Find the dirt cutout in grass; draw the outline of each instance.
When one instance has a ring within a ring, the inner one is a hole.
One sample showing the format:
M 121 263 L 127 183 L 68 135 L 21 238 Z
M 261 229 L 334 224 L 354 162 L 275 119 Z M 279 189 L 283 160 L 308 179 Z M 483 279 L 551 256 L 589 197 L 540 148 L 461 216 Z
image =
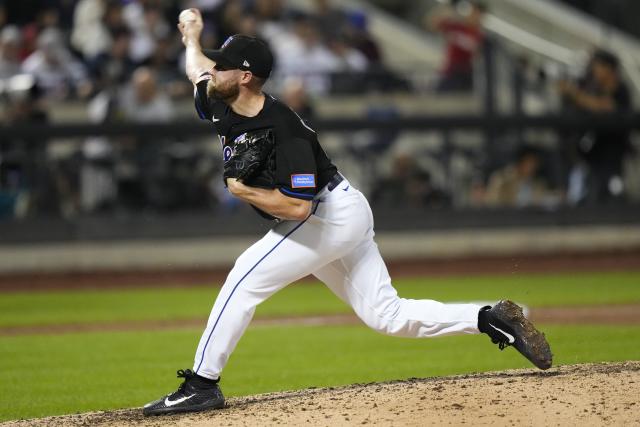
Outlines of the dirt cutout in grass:
M 640 361 L 619 363 L 591 364 L 559 366 L 544 372 L 530 369 L 401 381 L 258 395 L 249 397 L 229 399 L 225 409 L 203 413 L 144 418 L 140 409 L 132 409 L 7 422 L 1 426 L 134 426 L 139 427 L 174 426 L 195 427 L 217 425 L 227 426 L 308 425 L 312 426 L 383 425 L 388 426 L 463 425 L 523 426 L 556 425 L 640 425 Z

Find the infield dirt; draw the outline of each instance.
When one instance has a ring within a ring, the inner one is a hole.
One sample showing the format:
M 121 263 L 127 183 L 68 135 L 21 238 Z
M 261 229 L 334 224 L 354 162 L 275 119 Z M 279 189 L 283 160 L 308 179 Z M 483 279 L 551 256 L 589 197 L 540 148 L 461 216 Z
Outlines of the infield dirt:
M 545 425 L 640 425 L 640 361 L 631 362 L 561 366 L 546 371 L 530 370 L 516 370 L 469 375 L 420 379 L 268 394 L 229 399 L 225 409 L 196 414 L 143 418 L 140 408 L 107 412 L 100 412 L 3 423 L 2 426 L 136 426 L 140 427 L 171 426 L 197 427 L 214 425 L 231 426 L 298 425 L 330 426 L 343 425 L 392 425 L 413 426 L 436 425 Z

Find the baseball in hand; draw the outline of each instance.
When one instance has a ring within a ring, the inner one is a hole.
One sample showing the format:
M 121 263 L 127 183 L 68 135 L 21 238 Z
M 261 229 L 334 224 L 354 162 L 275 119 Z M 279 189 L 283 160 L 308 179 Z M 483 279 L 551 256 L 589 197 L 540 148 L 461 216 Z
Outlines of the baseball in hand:
M 180 13 L 179 17 L 179 21 L 180 23 L 184 23 L 196 21 L 197 17 L 197 16 L 193 11 L 189 9 L 185 9 Z

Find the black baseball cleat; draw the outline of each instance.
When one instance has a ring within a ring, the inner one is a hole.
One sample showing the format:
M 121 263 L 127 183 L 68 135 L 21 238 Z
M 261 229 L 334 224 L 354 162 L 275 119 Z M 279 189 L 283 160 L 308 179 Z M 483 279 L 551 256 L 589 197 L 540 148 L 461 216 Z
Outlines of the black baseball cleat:
M 159 415 L 189 412 L 195 412 L 213 409 L 219 409 L 224 407 L 224 398 L 220 389 L 217 384 L 219 380 L 212 380 L 198 376 L 190 370 L 177 370 L 177 378 L 184 378 L 183 383 L 179 386 L 178 390 L 150 403 L 146 404 L 143 408 L 143 415 L 147 416 L 152 415 Z
M 493 307 L 488 306 L 481 308 L 478 318 L 478 327 L 480 331 L 489 335 L 493 343 L 498 344 L 501 351 L 508 346 L 513 346 L 537 367 L 544 370 L 550 368 L 552 364 L 552 353 L 544 334 L 538 331 L 528 319 L 523 315 L 522 308 L 508 300 L 502 300 Z

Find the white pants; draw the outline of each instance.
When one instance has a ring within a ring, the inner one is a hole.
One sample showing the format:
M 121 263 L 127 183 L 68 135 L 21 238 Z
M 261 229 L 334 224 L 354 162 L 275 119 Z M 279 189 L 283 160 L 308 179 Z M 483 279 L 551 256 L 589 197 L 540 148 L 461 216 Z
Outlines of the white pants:
M 306 221 L 285 221 L 277 225 L 238 258 L 215 302 L 195 356 L 194 371 L 199 375 L 213 379 L 218 378 L 234 348 L 252 319 L 256 306 L 290 283 L 311 274 L 321 280 L 341 299 L 351 306 L 360 319 L 374 330 L 390 335 L 420 338 L 465 333 L 478 333 L 477 323 L 480 306 L 472 304 L 445 304 L 431 300 L 413 300 L 399 298 L 374 240 L 373 217 L 367 199 L 346 180 L 331 192 L 325 189 L 318 194 L 313 214 Z

